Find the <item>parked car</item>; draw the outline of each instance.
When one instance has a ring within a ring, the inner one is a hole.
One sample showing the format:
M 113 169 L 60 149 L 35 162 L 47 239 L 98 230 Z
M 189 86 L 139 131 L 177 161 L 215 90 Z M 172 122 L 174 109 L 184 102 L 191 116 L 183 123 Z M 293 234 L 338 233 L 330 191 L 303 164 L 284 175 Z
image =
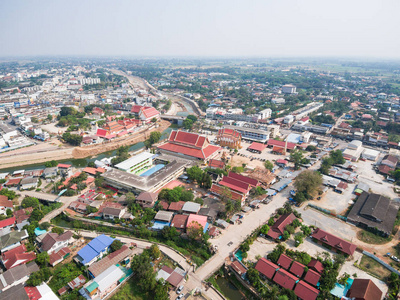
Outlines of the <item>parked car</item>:
M 180 285 L 176 291 L 178 295 L 179 294 L 182 292 L 182 291 L 184 287 L 182 284 L 181 287 Z

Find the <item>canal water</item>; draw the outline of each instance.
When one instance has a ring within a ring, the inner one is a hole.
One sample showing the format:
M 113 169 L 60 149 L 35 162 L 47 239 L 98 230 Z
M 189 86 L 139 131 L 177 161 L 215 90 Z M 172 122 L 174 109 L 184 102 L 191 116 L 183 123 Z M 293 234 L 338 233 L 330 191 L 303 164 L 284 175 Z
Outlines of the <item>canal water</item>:
M 88 162 L 93 162 L 96 160 L 100 160 L 107 157 L 111 157 L 116 155 L 116 150 L 110 151 L 102 153 L 96 156 L 79 159 L 56 160 L 58 161 L 56 162 L 70 164 L 76 167 L 82 167 L 87 166 Z M 9 173 L 13 172 L 17 170 L 25 170 L 44 169 L 45 167 L 44 163 L 33 164 L 22 166 L 13 167 L 7 168 L 1 168 L 1 160 L 0 163 L 0 173 Z M 132 152 L 136 151 L 144 147 L 144 143 L 140 142 L 130 146 L 129 151 Z M 168 128 L 162 132 L 161 139 L 166 139 L 169 135 L 173 128 Z
M 245 299 L 243 295 L 240 292 L 227 278 L 218 276 L 216 280 L 217 283 L 225 297 L 230 300 L 240 300 Z

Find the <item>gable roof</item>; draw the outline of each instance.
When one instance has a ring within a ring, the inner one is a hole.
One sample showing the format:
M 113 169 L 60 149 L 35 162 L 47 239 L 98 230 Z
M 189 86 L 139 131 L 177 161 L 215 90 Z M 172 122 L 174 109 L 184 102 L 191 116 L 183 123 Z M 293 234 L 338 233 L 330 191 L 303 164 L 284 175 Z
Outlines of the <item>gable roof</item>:
M 309 269 L 304 277 L 304 280 L 311 284 L 315 286 L 317 286 L 318 283 L 321 276 L 320 274 L 315 271 L 311 269 Z
M 253 187 L 255 187 L 259 184 L 258 180 L 239 174 L 231 171 L 228 173 L 228 177 L 233 178 L 237 180 L 245 183 Z
M 15 216 L 13 216 L 13 217 L 5 219 L 1 221 L 0 222 L 0 229 L 5 227 L 10 226 L 14 224 L 16 220 Z
M 273 279 L 273 281 L 282 287 L 285 288 L 292 290 L 294 286 L 298 280 L 298 278 L 283 269 L 278 269 Z
M 11 200 L 7 200 L 9 199 L 5 196 L 3 195 L 0 195 L 0 207 L 13 208 L 13 204 Z
M 220 195 L 223 193 L 223 189 L 222 187 L 218 185 L 213 183 L 211 188 L 210 191 L 215 194 Z M 244 196 L 243 194 L 236 192 L 232 190 L 230 191 L 231 199 L 234 200 L 238 200 L 242 201 L 242 200 Z
M 222 180 L 219 181 L 219 185 L 222 185 L 227 187 L 235 191 L 245 194 L 247 194 L 251 188 L 251 187 L 249 184 L 242 181 L 236 179 L 232 177 L 224 176 L 223 176 Z
M 168 210 L 174 211 L 178 211 L 182 210 L 183 207 L 185 203 L 184 201 L 180 201 L 176 202 L 171 202 L 168 208 Z
M 300 299 L 305 300 L 315 300 L 317 297 L 319 293 L 319 290 L 311 286 L 305 282 L 303 281 L 299 281 L 296 286 L 294 290 L 295 293 Z
M 101 252 L 108 248 L 114 240 L 110 237 L 103 234 L 102 234 L 89 242 L 86 246 L 79 250 L 77 254 L 82 259 L 82 263 L 85 264 L 89 262 L 99 255 L 100 253 Z
M 189 216 L 187 215 L 175 215 L 172 220 L 171 225 L 171 226 L 176 228 L 179 229 L 185 229 L 186 227 L 187 220 Z
M 287 270 L 289 270 L 290 266 L 293 261 L 293 259 L 292 259 L 286 255 L 285 254 L 281 254 L 281 255 L 278 260 L 277 263 L 280 266 L 286 269 Z
M 42 251 L 47 251 L 51 249 L 54 245 L 55 243 L 60 242 L 66 241 L 70 239 L 73 235 L 74 234 L 70 231 L 67 231 L 60 235 L 59 235 L 56 233 L 47 233 L 41 242 L 41 247 Z
M 303 275 L 305 266 L 302 264 L 296 261 L 295 260 L 292 264 L 291 269 L 290 267 L 290 272 L 298 277 L 301 277 Z
M 382 292 L 371 279 L 363 279 L 355 278 L 351 287 L 347 293 L 347 297 L 351 298 L 367 300 L 372 300 L 381 299 L 382 297 Z
M 275 272 L 280 268 L 277 265 L 270 261 L 264 258 L 260 258 L 262 259 L 259 259 L 255 267 L 255 269 L 259 271 L 261 274 L 270 279 L 274 276 Z
M 318 228 L 313 232 L 312 237 L 346 254 L 351 255 L 353 254 L 357 247 L 356 245 L 329 233 L 319 228 Z
M 209 163 L 209 167 L 214 168 L 216 168 L 223 169 L 225 165 L 221 160 L 211 159 L 210 159 Z
M 92 277 L 96 277 L 99 275 L 111 266 L 116 264 L 120 262 L 132 253 L 132 251 L 127 245 L 123 245 L 120 249 L 113 252 L 108 255 L 100 260 L 101 261 L 96 262 L 93 264 L 88 268 L 89 272 L 94 276 Z
M 271 227 L 267 235 L 268 236 L 274 239 L 278 238 L 283 234 L 286 227 L 287 226 L 291 224 L 296 218 L 294 214 L 293 213 L 290 213 L 280 216 L 278 219 Z
M 322 273 L 324 269 L 324 267 L 323 264 L 318 260 L 314 259 L 313 258 L 307 266 L 312 269 L 319 273 L 319 274 L 323 274 Z
M 247 149 L 249 150 L 253 150 L 261 152 L 267 147 L 265 146 L 267 145 L 256 142 L 253 142 Z
M 187 227 L 190 227 L 197 226 L 197 224 L 192 222 L 196 222 L 200 224 L 205 230 L 207 222 L 207 217 L 205 216 L 193 214 L 190 214 L 187 220 Z

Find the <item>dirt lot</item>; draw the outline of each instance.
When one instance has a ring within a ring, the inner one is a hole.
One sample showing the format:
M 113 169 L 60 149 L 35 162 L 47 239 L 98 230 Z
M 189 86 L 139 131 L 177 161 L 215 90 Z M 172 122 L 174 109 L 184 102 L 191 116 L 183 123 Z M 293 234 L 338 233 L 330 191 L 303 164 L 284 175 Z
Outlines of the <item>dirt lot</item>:
M 346 212 L 347 209 L 351 202 L 355 200 L 356 196 L 353 192 L 355 188 L 356 184 L 349 184 L 348 188 L 341 194 L 334 192 L 331 187 L 327 192 L 322 195 L 320 200 L 315 200 L 308 202 L 310 203 L 329 210 L 338 214 L 342 214 Z

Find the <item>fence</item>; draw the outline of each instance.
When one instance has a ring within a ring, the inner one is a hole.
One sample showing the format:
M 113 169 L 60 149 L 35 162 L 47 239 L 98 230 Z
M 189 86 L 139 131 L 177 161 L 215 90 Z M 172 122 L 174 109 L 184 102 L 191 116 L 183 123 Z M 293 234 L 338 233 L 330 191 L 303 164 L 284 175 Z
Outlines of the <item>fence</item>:
M 400 272 L 395 269 L 383 261 L 379 258 L 372 254 L 366 251 L 363 251 L 362 253 L 367 256 L 373 259 L 381 264 L 381 265 L 385 267 L 392 272 L 393 272 L 400 276 Z
M 308 206 L 309 206 L 320 211 L 337 218 L 341 219 L 343 221 L 347 222 L 347 217 L 342 216 L 332 212 L 331 211 L 320 207 L 312 204 L 308 204 Z

